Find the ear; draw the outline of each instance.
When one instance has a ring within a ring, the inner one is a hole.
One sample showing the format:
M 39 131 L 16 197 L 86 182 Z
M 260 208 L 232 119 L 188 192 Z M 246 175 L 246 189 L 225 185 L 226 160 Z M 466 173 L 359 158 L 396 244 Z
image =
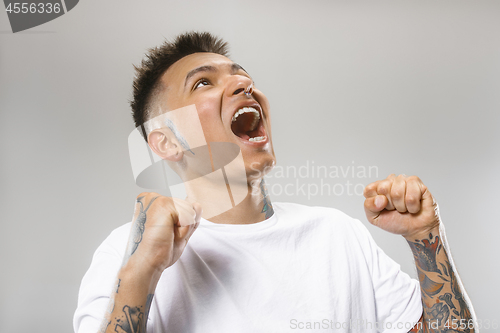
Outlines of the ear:
M 162 128 L 151 131 L 148 137 L 148 144 L 152 151 L 156 154 L 163 159 L 168 160 L 173 162 L 177 162 L 181 160 L 183 156 L 183 150 L 177 139 L 173 133 L 167 128 Z

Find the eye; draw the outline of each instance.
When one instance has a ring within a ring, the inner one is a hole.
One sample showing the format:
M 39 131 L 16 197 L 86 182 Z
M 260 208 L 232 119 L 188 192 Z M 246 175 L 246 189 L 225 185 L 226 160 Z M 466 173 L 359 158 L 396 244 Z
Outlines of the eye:
M 206 79 L 203 78 L 203 79 L 198 80 L 195 84 L 193 88 L 193 90 L 194 90 L 200 87 L 201 86 L 205 86 L 210 84 L 210 82 Z

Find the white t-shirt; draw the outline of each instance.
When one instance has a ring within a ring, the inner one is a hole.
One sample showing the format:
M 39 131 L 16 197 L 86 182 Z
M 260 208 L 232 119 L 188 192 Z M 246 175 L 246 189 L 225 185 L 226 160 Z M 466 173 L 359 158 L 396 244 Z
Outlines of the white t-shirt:
M 275 214 L 265 221 L 249 225 L 222 225 L 203 220 L 191 238 L 180 259 L 163 273 L 156 289 L 148 320 L 148 333 L 203 332 L 311 332 L 408 332 L 414 322 L 418 321 L 422 313 L 419 283 L 400 270 L 400 266 L 387 256 L 376 244 L 362 223 L 334 209 L 299 205 L 288 203 L 273 203 Z M 123 256 L 130 229 L 129 223 L 112 232 L 96 251 L 89 269 L 82 281 L 74 323 L 75 333 L 96 333 L 102 321 Z

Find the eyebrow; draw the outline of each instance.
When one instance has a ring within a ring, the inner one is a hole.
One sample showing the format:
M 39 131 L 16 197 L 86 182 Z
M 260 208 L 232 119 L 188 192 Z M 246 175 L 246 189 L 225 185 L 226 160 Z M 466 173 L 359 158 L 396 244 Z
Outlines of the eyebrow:
M 186 86 L 190 78 L 200 72 L 216 72 L 217 70 L 214 66 L 206 65 L 205 66 L 201 66 L 194 69 L 188 72 L 185 79 L 185 83 L 184 86 Z
M 203 72 L 216 72 L 217 68 L 213 66 L 209 65 L 205 65 L 196 68 L 188 72 L 185 79 L 185 83 L 184 86 L 186 86 L 189 79 L 198 73 Z M 248 74 L 248 72 L 240 65 L 236 63 L 232 63 L 231 66 L 231 73 L 232 75 L 236 74 L 239 70 L 243 70 L 244 72 Z
M 231 70 L 232 74 L 234 74 L 240 70 L 242 70 L 246 73 L 248 74 L 248 72 L 240 65 L 236 63 L 232 63 L 231 66 Z

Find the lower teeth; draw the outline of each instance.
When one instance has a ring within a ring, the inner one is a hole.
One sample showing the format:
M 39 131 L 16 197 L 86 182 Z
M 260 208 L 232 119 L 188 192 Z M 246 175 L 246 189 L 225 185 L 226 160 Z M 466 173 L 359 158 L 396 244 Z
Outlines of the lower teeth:
M 263 136 L 257 136 L 259 137 L 254 137 L 249 139 L 249 141 L 255 142 L 262 141 L 266 138 Z

